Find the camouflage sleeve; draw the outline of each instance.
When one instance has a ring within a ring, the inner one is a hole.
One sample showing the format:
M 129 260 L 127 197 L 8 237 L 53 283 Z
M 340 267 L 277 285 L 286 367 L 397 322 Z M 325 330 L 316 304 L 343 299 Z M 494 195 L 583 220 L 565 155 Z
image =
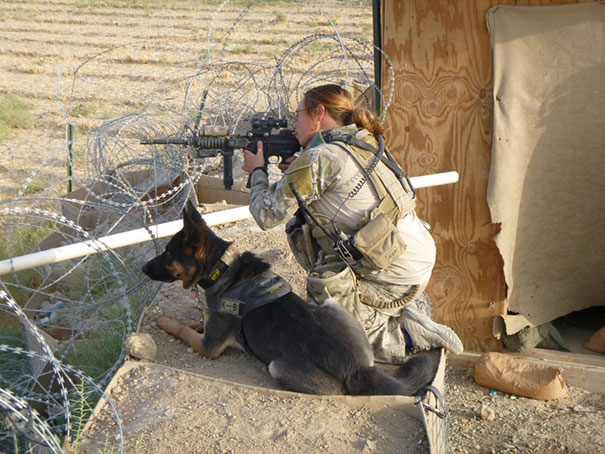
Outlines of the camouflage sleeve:
M 273 228 L 289 219 L 296 210 L 297 204 L 295 200 L 290 198 L 287 199 L 284 194 L 285 177 L 270 186 L 267 174 L 262 171 L 256 171 L 252 173 L 251 184 L 251 199 L 249 208 L 252 215 L 259 227 L 263 230 L 267 230 Z
M 339 173 L 342 166 L 342 161 L 334 149 L 334 145 L 323 144 L 305 151 L 295 160 L 291 164 L 283 177 L 270 187 L 267 175 L 263 172 L 257 171 L 252 174 L 250 211 L 260 228 L 264 230 L 270 229 L 288 220 L 294 213 L 298 207 L 296 200 L 289 187 L 289 183 L 293 183 L 297 191 L 308 204 L 320 198 L 321 194 L 336 180 L 341 177 Z

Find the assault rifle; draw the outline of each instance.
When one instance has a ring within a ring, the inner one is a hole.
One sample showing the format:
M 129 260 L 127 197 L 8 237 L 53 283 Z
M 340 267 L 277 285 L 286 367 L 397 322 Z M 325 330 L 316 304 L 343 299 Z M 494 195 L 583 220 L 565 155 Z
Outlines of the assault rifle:
M 250 120 L 251 129 L 243 134 L 235 135 L 228 135 L 226 128 L 209 127 L 202 130 L 200 134 L 193 135 L 182 139 L 165 138 L 143 139 L 140 144 L 157 145 L 179 145 L 191 148 L 189 155 L 192 158 L 202 158 L 215 157 L 221 154 L 223 158 L 224 173 L 223 178 L 225 189 L 230 190 L 233 184 L 233 155 L 235 149 L 246 149 L 256 154 L 258 140 L 263 141 L 263 150 L 266 166 L 270 163 L 269 157 L 274 156 L 279 158 L 279 163 L 283 162 L 301 149 L 292 129 L 286 129 L 288 120 L 271 118 L 267 119 L 254 118 Z

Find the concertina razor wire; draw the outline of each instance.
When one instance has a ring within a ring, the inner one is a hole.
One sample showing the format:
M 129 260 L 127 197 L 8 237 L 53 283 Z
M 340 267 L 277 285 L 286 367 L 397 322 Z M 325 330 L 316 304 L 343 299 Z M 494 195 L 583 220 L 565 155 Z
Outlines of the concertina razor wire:
M 280 53 L 268 56 L 239 54 L 229 39 L 265 3 L 260 0 L 238 10 L 225 1 L 216 8 L 208 27 L 207 47 L 202 53 L 194 47 L 144 41 L 120 45 L 86 58 L 75 67 L 59 67 L 56 94 L 59 109 L 68 125 L 73 123 L 73 106 L 85 99 L 122 98 L 131 113 L 111 118 L 79 135 L 67 134 L 63 147 L 46 151 L 46 157 L 28 177 L 12 199 L 0 201 L 0 223 L 6 244 L 1 260 L 144 227 L 153 236 L 151 226 L 178 218 L 186 200 L 191 197 L 200 176 L 217 170 L 222 158 L 191 161 L 184 147 L 175 145 L 142 145 L 140 140 L 152 137 L 182 138 L 195 132 L 199 126 L 226 126 L 231 134 L 245 131 L 250 118 L 287 118 L 291 123 L 297 101 L 308 88 L 325 83 L 338 83 L 350 89 L 360 105 L 371 109 L 380 104 L 379 119 L 383 120 L 393 97 L 394 72 L 387 56 L 371 43 L 339 33 L 338 28 L 322 10 L 310 2 L 294 2 L 309 16 L 326 25 L 328 32 L 310 34 L 290 45 Z M 136 328 L 143 309 L 151 303 L 160 287 L 148 281 L 139 270 L 143 263 L 162 248 L 163 242 L 156 240 L 137 245 L 105 250 L 84 257 L 0 276 L 0 452 L 60 453 L 65 439 L 75 445 L 98 400 L 105 399 L 113 412 L 115 424 L 115 452 L 123 452 L 120 419 L 104 389 L 125 358 L 124 341 Z M 30 184 L 53 160 L 67 160 L 72 173 L 41 192 L 28 191 Z M 169 61 L 158 74 L 134 76 L 121 67 L 134 54 L 147 61 Z M 383 92 L 374 84 L 374 53 L 378 51 L 391 74 L 391 85 Z M 220 26 L 224 14 L 237 12 L 229 27 Z M 69 183 L 75 192 L 65 193 Z

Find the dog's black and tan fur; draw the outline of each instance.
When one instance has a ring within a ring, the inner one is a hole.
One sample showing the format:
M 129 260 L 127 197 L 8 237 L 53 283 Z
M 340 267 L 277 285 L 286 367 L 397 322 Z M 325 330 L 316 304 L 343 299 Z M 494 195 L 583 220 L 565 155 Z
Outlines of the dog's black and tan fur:
M 157 322 L 162 329 L 178 338 L 207 358 L 218 358 L 228 346 L 244 347 L 267 366 L 269 374 L 288 390 L 316 394 L 351 394 L 356 395 L 395 394 L 412 395 L 430 382 L 437 368 L 438 355 L 434 352 L 416 356 L 407 361 L 400 376 L 396 379 L 374 367 L 371 348 L 361 324 L 339 304 L 330 300 L 321 306 L 308 303 L 291 292 L 274 301 L 251 310 L 240 322 L 235 315 L 208 311 L 204 314 L 204 323 L 183 323 L 164 317 Z M 186 289 L 192 288 L 198 285 L 218 295 L 268 269 L 270 265 L 249 252 L 241 253 L 216 282 L 211 279 L 211 272 L 231 244 L 212 232 L 190 201 L 183 211 L 183 228 L 168 243 L 164 252 L 144 265 L 143 270 L 151 279 L 167 282 L 181 280 Z M 245 346 L 240 345 L 238 339 L 245 339 Z M 238 336 L 237 329 L 242 329 L 242 336 Z

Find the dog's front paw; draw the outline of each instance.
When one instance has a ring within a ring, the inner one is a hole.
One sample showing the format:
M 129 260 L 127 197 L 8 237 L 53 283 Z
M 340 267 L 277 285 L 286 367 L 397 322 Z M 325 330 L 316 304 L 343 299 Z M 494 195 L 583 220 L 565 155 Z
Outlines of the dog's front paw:
M 157 321 L 158 326 L 163 330 L 168 333 L 176 336 L 179 330 L 182 325 L 179 321 L 166 317 L 160 317 Z
M 204 325 L 202 321 L 183 321 L 182 324 L 192 329 L 193 329 L 199 333 L 203 333 L 204 331 Z

